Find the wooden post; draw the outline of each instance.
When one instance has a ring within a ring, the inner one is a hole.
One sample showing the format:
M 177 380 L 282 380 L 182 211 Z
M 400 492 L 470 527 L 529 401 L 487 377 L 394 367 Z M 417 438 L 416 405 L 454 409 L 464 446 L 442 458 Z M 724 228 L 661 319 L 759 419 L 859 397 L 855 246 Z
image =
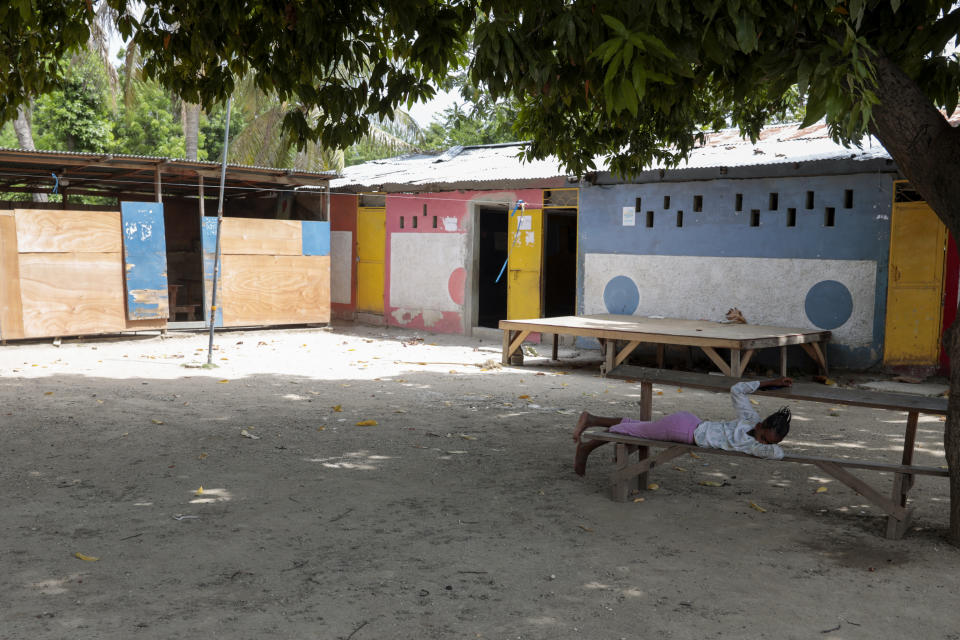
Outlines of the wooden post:
M 918 420 L 918 411 L 909 411 L 905 434 L 901 463 L 905 465 L 912 464 Z M 895 503 L 903 507 L 907 507 L 907 495 L 913 484 L 914 478 L 912 474 L 895 473 L 891 498 Z M 909 509 L 908 516 L 901 520 L 888 516 L 886 535 L 887 539 L 900 539 L 909 525 Z
M 741 351 L 737 348 L 730 348 L 730 369 L 732 373 L 732 376 L 738 378 L 742 376 L 741 365 L 740 363 L 741 359 Z
M 155 194 L 156 202 L 162 203 L 161 175 L 160 165 L 158 163 L 155 167 Z
M 555 333 L 553 334 L 552 353 L 552 360 L 557 361 L 558 359 L 558 354 L 559 334 Z
M 640 420 L 649 422 L 652 418 L 652 382 L 648 381 L 641 381 L 641 388 L 640 415 Z M 637 483 L 639 490 L 645 490 L 648 485 L 648 470 L 636 476 Z M 638 460 L 642 462 L 648 458 L 650 454 L 650 449 L 646 446 L 638 446 Z
M 504 365 L 509 365 L 509 350 L 511 338 L 511 329 L 504 329 L 503 332 L 502 355 L 501 363 Z

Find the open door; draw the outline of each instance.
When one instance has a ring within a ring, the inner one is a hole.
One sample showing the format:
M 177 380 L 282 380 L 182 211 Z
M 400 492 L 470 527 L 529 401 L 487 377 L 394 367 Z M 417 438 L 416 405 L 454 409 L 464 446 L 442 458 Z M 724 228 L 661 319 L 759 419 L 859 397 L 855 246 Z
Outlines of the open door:
M 940 348 L 946 232 L 945 226 L 925 202 L 898 202 L 894 204 L 892 217 L 884 349 L 884 365 L 919 365 L 932 366 L 937 364 Z
M 507 286 L 507 319 L 533 319 L 542 317 L 542 304 L 541 285 L 543 246 L 542 240 L 543 222 L 543 211 L 528 209 L 524 211 L 519 210 L 509 219 L 509 234 Z

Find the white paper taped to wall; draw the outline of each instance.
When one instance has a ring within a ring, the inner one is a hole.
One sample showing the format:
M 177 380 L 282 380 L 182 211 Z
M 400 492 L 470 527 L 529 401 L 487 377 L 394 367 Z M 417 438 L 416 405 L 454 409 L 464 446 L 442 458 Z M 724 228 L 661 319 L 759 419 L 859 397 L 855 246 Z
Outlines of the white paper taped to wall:
M 532 230 L 532 216 L 525 215 L 521 215 L 518 219 L 518 230 Z
M 631 206 L 626 206 L 622 208 L 622 226 L 635 226 L 635 207 Z

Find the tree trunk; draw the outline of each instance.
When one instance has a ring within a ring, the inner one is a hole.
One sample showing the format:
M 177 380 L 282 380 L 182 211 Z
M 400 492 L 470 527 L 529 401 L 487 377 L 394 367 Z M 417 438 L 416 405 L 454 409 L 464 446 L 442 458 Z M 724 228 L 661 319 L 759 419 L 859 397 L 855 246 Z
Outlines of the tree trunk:
M 185 142 L 185 155 L 188 160 L 198 160 L 199 125 L 200 105 L 196 104 L 182 102 L 182 120 Z
M 21 149 L 28 150 L 35 150 L 35 146 L 32 134 L 32 129 L 29 103 L 20 105 L 17 110 L 17 116 L 13 123 L 13 126 Z M 47 194 L 43 193 L 33 193 L 32 198 L 33 202 L 48 202 Z
M 956 175 L 956 158 L 960 157 L 960 131 L 951 127 L 942 114 L 913 81 L 885 56 L 879 55 L 874 60 L 877 72 L 877 94 L 881 102 L 873 108 L 873 131 L 896 162 L 901 171 L 946 226 L 960 247 L 960 182 Z M 944 334 L 950 361 L 950 394 L 944 432 L 944 444 L 950 475 L 950 521 L 949 540 L 960 547 L 960 316 Z

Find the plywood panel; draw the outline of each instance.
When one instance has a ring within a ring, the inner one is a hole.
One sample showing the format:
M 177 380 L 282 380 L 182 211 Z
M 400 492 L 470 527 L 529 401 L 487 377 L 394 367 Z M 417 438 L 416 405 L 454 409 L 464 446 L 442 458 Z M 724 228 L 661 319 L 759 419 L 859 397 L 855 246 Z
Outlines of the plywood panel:
M 15 339 L 23 337 L 23 330 L 19 267 L 15 218 L 12 212 L 0 213 L 0 339 Z
M 330 322 L 330 256 L 293 256 L 223 255 L 222 259 L 223 269 L 223 321 L 225 326 L 239 326 Z
M 221 233 L 221 255 L 243 254 L 248 255 L 287 255 L 298 256 L 302 254 L 303 248 L 301 225 L 300 221 L 233 218 L 224 218 Z
M 124 290 L 121 252 L 110 253 L 19 253 L 19 264 L 23 313 L 24 338 L 118 332 L 127 328 L 124 300 Z
M 53 252 L 58 253 L 82 252 L 103 253 L 117 253 L 121 251 L 121 232 L 120 213 L 113 211 L 30 210 L 19 209 L 15 211 L 18 246 L 19 253 Z

